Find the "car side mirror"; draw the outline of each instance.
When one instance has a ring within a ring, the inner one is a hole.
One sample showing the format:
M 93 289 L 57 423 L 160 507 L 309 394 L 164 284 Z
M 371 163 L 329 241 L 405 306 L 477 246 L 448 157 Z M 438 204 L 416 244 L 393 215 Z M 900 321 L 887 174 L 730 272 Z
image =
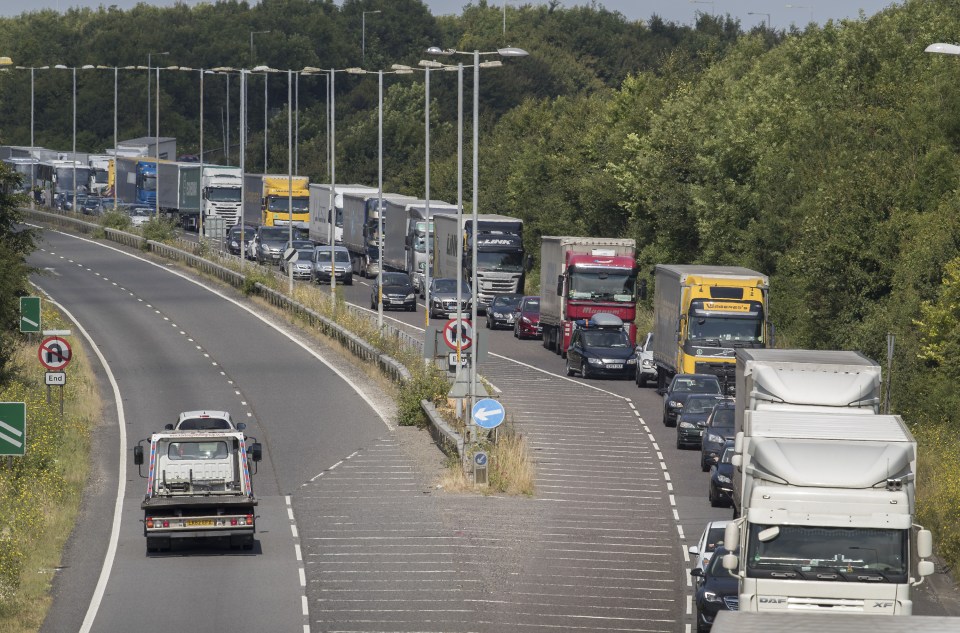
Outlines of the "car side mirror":
M 694 568 L 690 570 L 690 575 L 693 577 L 703 577 L 704 573 L 702 569 L 700 568 Z

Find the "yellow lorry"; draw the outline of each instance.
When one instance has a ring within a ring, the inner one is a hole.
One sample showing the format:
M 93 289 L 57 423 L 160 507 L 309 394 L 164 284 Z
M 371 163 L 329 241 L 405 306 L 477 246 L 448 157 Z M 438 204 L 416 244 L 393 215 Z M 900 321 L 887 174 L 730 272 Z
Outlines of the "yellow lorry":
M 768 293 L 769 281 L 766 275 L 741 267 L 700 265 L 668 265 L 658 264 L 655 269 L 653 357 L 657 368 L 657 390 L 663 393 L 674 375 L 680 373 L 715 374 L 728 393 L 734 392 L 735 354 L 738 348 L 765 348 L 771 346 L 772 328 L 769 319 Z
M 250 218 L 253 205 L 259 204 L 262 224 L 269 226 L 288 226 L 291 221 L 291 195 L 292 197 L 292 222 L 294 227 L 303 229 L 305 232 L 309 227 L 309 179 L 304 176 L 289 176 L 285 174 L 245 174 L 244 179 L 244 217 Z

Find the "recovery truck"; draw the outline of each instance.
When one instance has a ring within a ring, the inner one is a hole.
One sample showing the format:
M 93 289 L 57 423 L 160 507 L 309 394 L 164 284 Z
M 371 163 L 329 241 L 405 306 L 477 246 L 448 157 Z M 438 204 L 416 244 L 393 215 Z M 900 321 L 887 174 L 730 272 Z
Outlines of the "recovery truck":
M 354 184 L 350 185 L 334 185 L 332 206 L 336 210 L 335 214 L 331 212 L 331 184 L 309 184 L 309 210 L 310 214 L 309 233 L 309 238 L 319 244 L 330 245 L 331 222 L 333 225 L 334 244 L 340 246 L 343 242 L 343 195 L 347 193 L 376 194 L 378 188 Z
M 658 264 L 655 268 L 654 314 L 654 360 L 657 366 L 657 391 L 662 394 L 676 373 L 715 374 L 728 394 L 734 391 L 735 351 L 740 348 L 763 348 L 769 346 L 772 335 L 768 312 L 768 277 L 758 272 L 740 267 L 701 265 L 668 265 Z
M 143 527 L 148 552 L 170 549 L 172 540 L 192 538 L 227 538 L 231 547 L 253 548 L 257 503 L 251 484 L 251 460 L 255 464 L 261 460 L 262 446 L 254 440 L 248 447 L 247 438 L 241 430 L 165 430 L 139 442 L 134 448 L 134 462 L 147 482 L 147 492 L 141 504 L 144 514 Z M 148 443 L 147 474 L 143 475 L 144 443 Z
M 262 224 L 269 226 L 286 226 L 290 224 L 290 202 L 292 194 L 292 217 L 294 227 L 307 231 L 309 227 L 309 179 L 304 176 L 293 176 L 291 189 L 291 178 L 284 174 L 244 174 L 245 199 L 244 204 L 244 216 L 248 218 L 259 217 Z
M 437 250 L 432 278 L 453 278 L 457 276 L 458 246 L 462 241 L 463 255 L 463 277 L 469 284 L 473 277 L 472 262 L 473 239 L 477 240 L 477 308 L 483 312 L 497 294 L 523 292 L 526 264 L 522 240 L 523 220 L 516 218 L 493 214 L 478 214 L 477 228 L 473 226 L 472 214 L 463 214 L 463 226 L 458 226 L 457 213 L 438 213 L 434 215 L 435 235 Z
M 637 268 L 635 260 L 635 241 L 630 239 L 554 236 L 543 236 L 541 242 L 541 284 L 540 323 L 542 327 L 544 347 L 565 357 L 577 321 L 589 321 L 595 314 L 608 313 L 618 317 L 623 323 L 632 344 L 636 346 L 636 292 Z
M 931 533 L 914 524 L 917 444 L 900 416 L 760 409 L 745 412 L 744 430 L 735 437 L 734 477 L 743 479 L 739 491 L 742 516 L 726 526 L 724 547 L 741 553 L 724 555 L 723 566 L 739 576 L 739 610 L 755 612 L 910 615 L 913 608 L 909 590 L 933 572 Z

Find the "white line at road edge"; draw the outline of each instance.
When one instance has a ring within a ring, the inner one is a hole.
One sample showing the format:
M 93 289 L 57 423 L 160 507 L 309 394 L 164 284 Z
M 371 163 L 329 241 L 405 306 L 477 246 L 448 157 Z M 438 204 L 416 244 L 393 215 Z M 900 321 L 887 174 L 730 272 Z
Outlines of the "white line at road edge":
M 372 400 L 348 377 L 305 343 L 287 331 L 281 328 L 249 307 L 225 295 L 217 290 L 168 267 L 108 245 L 60 231 L 50 231 L 56 233 L 105 248 L 149 264 L 198 286 L 241 309 L 247 312 L 251 315 L 290 340 L 327 367 L 355 391 L 380 418 L 390 431 L 396 430 L 388 418 Z M 31 225 L 46 230 L 51 230 L 44 227 Z
M 111 572 L 116 553 L 121 520 L 122 504 L 125 492 L 126 474 L 126 425 L 120 390 L 108 362 L 90 335 L 79 322 L 66 308 L 51 297 L 49 293 L 36 284 L 31 284 L 45 294 L 51 302 L 70 319 L 84 337 L 97 356 L 107 376 L 113 391 L 118 420 L 120 440 L 120 452 L 117 494 L 115 502 L 112 525 L 108 547 L 98 581 L 80 629 L 80 633 L 89 633 L 99 610 Z

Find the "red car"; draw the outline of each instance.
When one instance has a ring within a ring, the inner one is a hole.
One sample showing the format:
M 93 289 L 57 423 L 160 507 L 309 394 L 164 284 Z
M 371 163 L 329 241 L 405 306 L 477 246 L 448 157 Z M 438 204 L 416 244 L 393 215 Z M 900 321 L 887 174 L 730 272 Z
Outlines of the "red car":
M 540 324 L 540 296 L 526 296 L 521 301 L 517 309 L 517 315 L 514 325 L 514 336 L 519 339 L 534 338 L 542 338 L 542 328 Z

